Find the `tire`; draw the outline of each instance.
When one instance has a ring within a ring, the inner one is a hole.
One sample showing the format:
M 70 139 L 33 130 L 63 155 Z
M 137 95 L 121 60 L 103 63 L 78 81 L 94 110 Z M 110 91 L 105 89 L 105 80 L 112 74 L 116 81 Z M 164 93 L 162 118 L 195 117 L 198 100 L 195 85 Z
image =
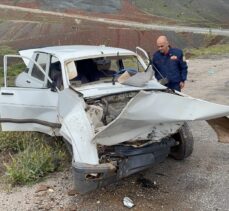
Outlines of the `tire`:
M 176 146 L 171 148 L 170 156 L 177 160 L 183 160 L 191 155 L 193 151 L 194 139 L 189 125 L 186 121 L 183 126 L 179 129 L 178 133 L 174 134 L 173 137 L 179 144 Z

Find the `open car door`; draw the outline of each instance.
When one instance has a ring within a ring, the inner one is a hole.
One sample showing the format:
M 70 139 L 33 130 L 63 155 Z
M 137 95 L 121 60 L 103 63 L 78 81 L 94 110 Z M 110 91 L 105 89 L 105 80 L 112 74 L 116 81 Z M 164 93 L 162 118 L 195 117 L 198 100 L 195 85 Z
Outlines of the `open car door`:
M 60 127 L 58 120 L 57 110 L 58 98 L 58 92 L 52 91 L 51 88 L 48 88 L 48 81 L 52 84 L 52 80 L 48 77 L 49 66 L 50 62 L 50 55 L 48 54 L 35 53 L 34 60 L 28 57 L 16 55 L 8 55 L 4 57 L 4 87 L 1 87 L 0 92 L 0 119 L 1 127 L 3 131 L 37 131 L 52 135 L 54 134 L 56 128 Z M 19 74 L 16 79 L 22 77 L 20 86 L 15 85 L 11 86 L 8 85 L 7 76 L 7 64 L 8 58 L 25 58 L 30 61 L 25 71 Z
M 136 55 L 137 53 L 139 57 L 140 56 L 148 66 L 150 63 L 150 59 L 148 54 L 145 50 L 140 47 L 137 46 L 136 49 Z

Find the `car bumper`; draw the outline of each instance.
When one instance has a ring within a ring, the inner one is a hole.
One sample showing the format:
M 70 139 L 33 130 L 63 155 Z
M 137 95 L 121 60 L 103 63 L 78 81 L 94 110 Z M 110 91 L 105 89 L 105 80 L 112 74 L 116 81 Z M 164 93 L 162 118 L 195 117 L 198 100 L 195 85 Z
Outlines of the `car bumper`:
M 176 141 L 172 138 L 164 138 L 161 142 L 152 144 L 148 146 L 137 148 L 132 147 L 128 146 L 116 146 L 115 153 L 121 158 L 117 162 L 105 163 L 96 165 L 92 165 L 83 163 L 78 163 L 73 161 L 72 165 L 73 167 L 73 174 L 74 184 L 76 191 L 82 194 L 89 192 L 107 185 L 115 182 L 122 178 L 126 177 L 135 173 L 151 167 L 155 164 L 164 161 L 169 154 L 171 147 L 176 146 Z

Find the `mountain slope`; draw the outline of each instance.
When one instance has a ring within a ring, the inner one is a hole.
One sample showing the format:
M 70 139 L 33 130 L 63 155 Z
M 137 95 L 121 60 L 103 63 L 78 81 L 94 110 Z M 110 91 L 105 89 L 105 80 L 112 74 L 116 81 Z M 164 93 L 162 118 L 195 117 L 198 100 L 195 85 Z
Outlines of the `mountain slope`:
M 153 22 L 157 21 L 157 16 L 161 18 L 160 22 L 163 23 L 175 22 L 189 26 L 195 25 L 193 26 L 218 27 L 229 28 L 229 0 L 216 0 L 218 1 L 208 0 L 64 0 L 66 1 L 58 0 L 2 0 L 1 3 L 18 6 L 34 8 L 53 11 L 72 13 L 87 12 L 92 14 L 89 15 L 102 14 L 115 15 L 124 19 L 133 19 L 145 22 Z
M 174 19 L 184 24 L 189 25 L 197 25 L 218 27 L 222 27 L 229 28 L 229 0 L 219 0 L 215 1 L 203 0 L 159 0 L 161 1 L 155 0 L 130 0 L 135 6 L 142 9 L 148 13 L 151 14 L 160 16 Z
M 119 11 L 121 8 L 122 7 L 121 0 L 98 0 L 94 1 L 90 0 L 70 0 L 66 1 L 58 0 L 51 0 L 53 1 L 47 0 L 42 0 L 38 2 L 41 4 L 41 9 L 59 10 L 59 11 L 67 9 L 79 9 L 89 11 L 105 13 L 111 13 Z

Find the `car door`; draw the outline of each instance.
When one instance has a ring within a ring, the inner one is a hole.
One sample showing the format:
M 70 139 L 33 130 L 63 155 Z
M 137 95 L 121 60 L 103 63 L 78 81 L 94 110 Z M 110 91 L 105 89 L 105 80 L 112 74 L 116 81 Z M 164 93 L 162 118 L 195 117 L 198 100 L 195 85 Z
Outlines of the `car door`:
M 150 59 L 148 54 L 145 50 L 140 47 L 137 46 L 136 49 L 136 53 L 146 64 L 147 65 L 151 64 L 150 63 Z
M 47 86 L 47 77 L 50 82 L 52 81 L 48 76 L 49 67 L 51 55 L 40 52 L 34 53 L 35 61 L 29 58 L 30 62 L 27 70 L 18 75 L 15 81 L 15 85 L 10 87 L 7 82 L 7 55 L 4 59 L 4 87 L 1 87 L 0 92 L 0 117 L 1 127 L 3 131 L 37 131 L 53 135 L 60 126 L 58 119 L 57 109 L 58 99 L 58 92 L 50 90 L 52 89 Z

